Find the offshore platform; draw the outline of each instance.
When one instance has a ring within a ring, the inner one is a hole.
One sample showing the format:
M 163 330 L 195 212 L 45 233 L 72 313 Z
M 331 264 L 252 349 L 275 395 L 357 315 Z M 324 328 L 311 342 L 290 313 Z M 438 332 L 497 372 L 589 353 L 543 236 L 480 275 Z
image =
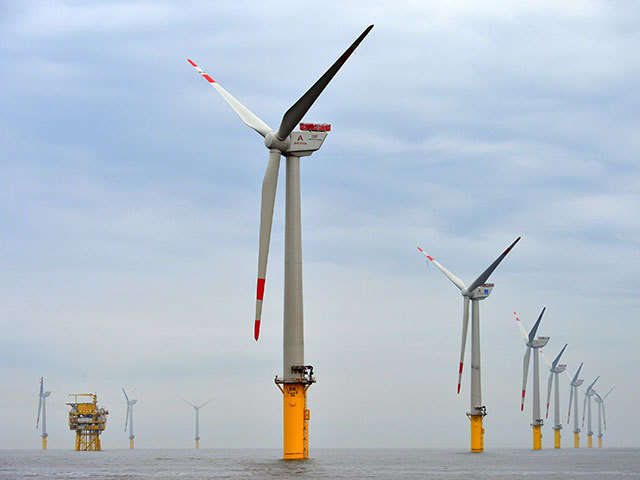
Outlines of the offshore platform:
M 109 411 L 97 406 L 97 394 L 70 394 L 69 397 L 75 397 L 75 401 L 67 403 L 71 408 L 69 412 L 69 428 L 76 431 L 75 451 L 101 451 L 100 434 L 105 430 L 107 418 Z M 90 397 L 93 401 L 79 401 L 78 397 Z

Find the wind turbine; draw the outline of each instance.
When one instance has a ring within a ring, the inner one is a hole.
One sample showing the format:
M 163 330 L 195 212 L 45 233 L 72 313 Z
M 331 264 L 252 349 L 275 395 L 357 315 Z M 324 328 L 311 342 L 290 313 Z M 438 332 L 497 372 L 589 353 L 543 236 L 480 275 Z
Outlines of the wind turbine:
M 531 425 L 533 429 L 533 450 L 540 450 L 542 447 L 542 438 L 541 427 L 544 423 L 540 413 L 540 397 L 539 374 L 539 349 L 545 347 L 550 337 L 536 336 L 538 328 L 546 308 L 544 306 L 537 320 L 528 335 L 525 330 L 515 312 L 516 319 L 521 328 L 521 332 L 525 340 L 527 348 L 523 361 L 523 377 L 521 407 L 521 411 L 523 411 L 527 381 L 531 352 L 533 349 L 533 407 L 532 411 L 533 417 L 533 421 Z
M 559 374 L 566 371 L 566 364 L 559 364 L 559 361 L 567 346 L 567 343 L 553 361 L 549 367 L 550 373 L 548 384 L 546 412 L 546 418 L 548 418 L 552 384 L 553 384 L 555 378 L 554 401 L 554 424 L 553 428 L 554 432 L 554 448 L 558 449 L 561 448 L 561 432 L 562 426 L 560 418 L 560 407 L 559 384 Z
M 48 434 L 46 430 L 46 398 L 50 396 L 51 392 L 49 391 L 43 391 L 43 377 L 41 377 L 40 382 L 39 401 L 37 422 L 36 429 L 38 429 L 40 420 L 40 415 L 42 412 L 42 450 L 47 450 L 47 440 Z
M 471 452 L 484 452 L 484 439 L 483 418 L 486 414 L 486 407 L 482 405 L 481 390 L 479 302 L 490 295 L 494 284 L 485 283 L 493 272 L 520 239 L 522 237 L 518 237 L 488 268 L 467 287 L 464 282 L 427 254 L 422 248 L 418 248 L 455 286 L 459 288 L 463 297 L 463 311 L 462 334 L 457 393 L 459 394 L 460 390 L 469 318 L 469 303 L 471 299 L 472 311 L 471 356 L 471 385 L 470 410 L 467 414 L 471 424 Z
M 578 416 L 578 387 L 582 385 L 584 381 L 583 379 L 578 379 L 579 374 L 583 364 L 582 362 L 570 382 L 570 391 L 569 404 L 567 424 L 569 424 L 571 413 L 571 404 L 573 398 L 574 406 L 574 431 L 573 429 L 574 437 L 574 448 L 579 448 L 580 441 L 579 434 L 580 432 Z
M 256 314 L 254 326 L 254 338 L 258 341 L 265 284 L 267 263 L 280 158 L 286 156 L 285 243 L 283 356 L 283 377 L 275 380 L 283 395 L 283 439 L 284 459 L 297 459 L 308 458 L 308 421 L 310 416 L 306 406 L 306 391 L 314 381 L 312 366 L 304 364 L 301 216 L 300 199 L 300 157 L 308 156 L 320 148 L 329 130 L 331 125 L 302 123 L 298 132 L 293 130 L 331 80 L 373 27 L 371 24 L 339 58 L 284 115 L 277 131 L 271 128 L 230 94 L 224 88 L 192 61 L 187 60 L 224 99 L 240 117 L 244 123 L 264 137 L 265 146 L 269 149 L 269 158 L 262 186 L 256 304 Z
M 591 397 L 595 394 L 595 390 L 592 388 L 599 378 L 599 375 L 586 390 L 584 396 L 585 394 L 583 405 L 582 427 L 584 427 L 585 414 L 588 409 L 588 433 L 587 431 L 588 439 L 588 448 L 592 448 L 592 437 L 593 433 L 592 428 L 591 403 Z M 588 400 L 588 406 L 586 405 Z
M 134 441 L 135 435 L 134 435 L 133 412 L 133 406 L 137 403 L 137 399 L 129 399 L 124 388 L 122 388 L 127 404 L 127 408 L 125 426 L 125 430 L 126 432 L 128 427 L 129 429 L 130 450 L 134 448 Z
M 207 404 L 211 402 L 215 398 L 212 398 L 206 402 L 198 406 L 189 402 L 183 398 L 179 397 L 182 400 L 193 407 L 195 411 L 195 448 L 199 450 L 199 439 L 200 441 L 199 432 L 199 410 Z
M 615 387 L 613 387 L 602 397 L 596 392 L 594 392 L 595 396 L 595 400 L 598 405 L 598 448 L 602 448 L 602 440 L 603 436 L 602 429 L 602 422 L 604 419 L 604 427 L 606 431 L 606 419 L 604 401 L 608 395 L 612 392 Z

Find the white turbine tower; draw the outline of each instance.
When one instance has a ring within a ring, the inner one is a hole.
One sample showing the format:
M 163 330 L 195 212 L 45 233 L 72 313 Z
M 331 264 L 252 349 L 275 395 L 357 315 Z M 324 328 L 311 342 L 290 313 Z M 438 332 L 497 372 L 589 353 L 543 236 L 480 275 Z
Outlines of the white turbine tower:
M 308 458 L 308 428 L 309 412 L 306 407 L 306 391 L 314 381 L 312 367 L 304 364 L 301 217 L 300 198 L 300 157 L 308 156 L 320 148 L 331 125 L 302 123 L 298 132 L 294 129 L 338 71 L 373 27 L 371 24 L 324 74 L 284 115 L 276 132 L 230 94 L 224 88 L 192 61 L 187 60 L 224 99 L 240 117 L 244 123 L 263 136 L 265 145 L 269 150 L 269 158 L 262 186 L 256 304 L 256 314 L 254 328 L 254 338 L 258 340 L 259 335 L 268 256 L 280 157 L 286 156 L 285 243 L 283 356 L 283 377 L 275 380 L 283 395 L 283 439 L 284 459 L 297 459 Z
M 133 412 L 133 406 L 137 403 L 137 399 L 129 399 L 123 387 L 122 389 L 126 400 L 127 406 L 126 418 L 125 425 L 125 431 L 129 430 L 130 449 L 134 449 L 134 441 L 135 435 L 134 435 Z
M 569 404 L 567 424 L 569 424 L 571 413 L 572 399 L 574 403 L 574 431 L 573 429 L 574 437 L 574 448 L 579 448 L 579 434 L 580 432 L 578 416 L 578 387 L 582 385 L 584 381 L 583 379 L 578 379 L 583 363 L 581 363 L 574 376 L 570 382 L 570 391 Z
M 588 429 L 587 433 L 588 437 L 588 448 L 592 448 L 592 437 L 593 433 L 592 428 L 591 402 L 591 398 L 595 393 L 593 387 L 599 378 L 599 375 L 586 390 L 584 396 L 583 408 L 582 427 L 584 426 L 585 413 L 588 413 Z
M 51 392 L 49 391 L 43 391 L 43 377 L 40 378 L 39 402 L 36 429 L 38 429 L 40 420 L 40 416 L 42 413 L 42 449 L 45 450 L 47 449 L 47 440 L 48 434 L 46 428 L 46 398 L 50 396 Z
M 560 418 L 560 405 L 559 382 L 559 374 L 566 371 L 566 364 L 559 364 L 559 361 L 567 346 L 567 343 L 549 366 L 550 374 L 548 382 L 547 400 L 546 407 L 546 418 L 548 418 L 549 409 L 552 385 L 555 379 L 554 398 L 554 424 L 553 428 L 554 432 L 554 448 L 561 449 L 561 432 L 562 426 Z
M 179 397 L 182 400 L 193 407 L 195 411 L 195 448 L 199 450 L 199 442 L 200 438 L 199 433 L 199 410 L 207 404 L 211 402 L 215 398 L 212 398 L 204 403 L 198 406 L 189 402 L 183 398 Z
M 544 423 L 540 413 L 540 397 L 539 374 L 539 350 L 545 346 L 549 342 L 549 337 L 536 336 L 538 328 L 546 308 L 544 307 L 529 334 L 527 335 L 515 311 L 516 320 L 521 328 L 521 332 L 524 338 L 527 349 L 524 356 L 523 363 L 523 376 L 521 406 L 521 411 L 523 411 L 527 381 L 531 352 L 533 349 L 533 409 L 532 407 L 533 420 L 531 425 L 533 429 L 533 450 L 540 450 L 542 447 L 542 438 L 541 427 Z
M 603 436 L 602 429 L 602 423 L 604 420 L 604 428 L 606 431 L 606 421 L 605 408 L 604 401 L 607 397 L 613 390 L 616 387 L 612 387 L 605 395 L 601 397 L 598 393 L 594 391 L 595 396 L 595 400 L 598 405 L 598 448 L 602 448 L 602 440 Z
M 481 389 L 480 344 L 479 301 L 489 296 L 494 284 L 485 283 L 493 272 L 520 239 L 522 237 L 518 237 L 486 270 L 467 287 L 464 282 L 431 257 L 418 246 L 418 250 L 426 256 L 455 286 L 459 288 L 463 297 L 463 312 L 462 333 L 457 392 L 459 395 L 460 389 L 468 327 L 469 311 L 469 303 L 471 299 L 472 311 L 471 356 L 471 385 L 470 410 L 467 414 L 471 422 L 471 452 L 484 452 L 484 429 L 482 428 L 483 418 L 486 414 L 486 407 L 482 404 Z

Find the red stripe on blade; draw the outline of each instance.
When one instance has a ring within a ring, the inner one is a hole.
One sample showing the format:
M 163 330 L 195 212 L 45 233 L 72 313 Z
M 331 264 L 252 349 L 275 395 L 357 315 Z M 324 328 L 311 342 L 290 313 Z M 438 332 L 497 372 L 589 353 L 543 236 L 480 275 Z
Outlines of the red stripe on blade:
M 197 66 L 192 60 L 188 59 L 187 60 L 193 67 L 197 67 Z
M 459 374 L 462 374 L 463 370 L 463 362 L 460 362 L 459 369 Z
M 254 337 L 256 341 L 258 341 L 260 330 L 260 325 L 261 321 L 260 320 L 256 320 L 255 322 L 254 329 Z
M 265 279 L 263 278 L 258 278 L 257 281 L 257 300 L 263 300 L 265 285 Z
M 460 392 L 460 390 L 461 386 L 459 382 L 458 384 L 457 391 L 458 395 Z
M 203 76 L 207 81 L 211 83 L 215 83 L 215 82 L 209 75 L 205 73 L 204 75 L 203 73 Z

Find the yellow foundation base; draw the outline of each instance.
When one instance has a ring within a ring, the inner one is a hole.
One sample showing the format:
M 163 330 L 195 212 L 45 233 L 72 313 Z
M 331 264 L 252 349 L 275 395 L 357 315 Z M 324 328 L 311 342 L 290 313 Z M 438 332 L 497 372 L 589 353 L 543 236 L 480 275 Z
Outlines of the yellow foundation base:
M 580 440 L 579 433 L 575 433 L 574 431 L 574 448 L 580 448 Z
M 197 440 L 199 439 L 195 440 L 195 449 L 199 449 L 199 440 Z
M 602 437 L 598 437 L 598 448 L 602 448 Z
M 554 448 L 556 449 L 560 449 L 561 447 L 561 436 L 560 429 L 556 429 L 555 431 L 554 429 Z
M 46 450 L 47 448 L 47 437 L 42 437 L 42 450 Z
M 484 438 L 483 419 L 483 415 L 469 415 L 471 426 L 471 452 L 484 452 Z
M 306 406 L 306 392 L 308 388 L 305 384 L 299 383 L 287 383 L 282 385 L 283 397 L 283 458 L 286 460 L 309 459 L 308 446 L 308 422 L 310 418 L 310 413 Z
M 134 439 L 132 438 L 130 438 L 129 447 L 130 449 L 134 449 Z
M 541 450 L 542 448 L 542 439 L 541 426 L 539 425 L 534 425 L 533 428 L 533 450 Z
M 590 435 L 592 434 L 588 435 L 588 448 L 592 448 L 592 435 Z

